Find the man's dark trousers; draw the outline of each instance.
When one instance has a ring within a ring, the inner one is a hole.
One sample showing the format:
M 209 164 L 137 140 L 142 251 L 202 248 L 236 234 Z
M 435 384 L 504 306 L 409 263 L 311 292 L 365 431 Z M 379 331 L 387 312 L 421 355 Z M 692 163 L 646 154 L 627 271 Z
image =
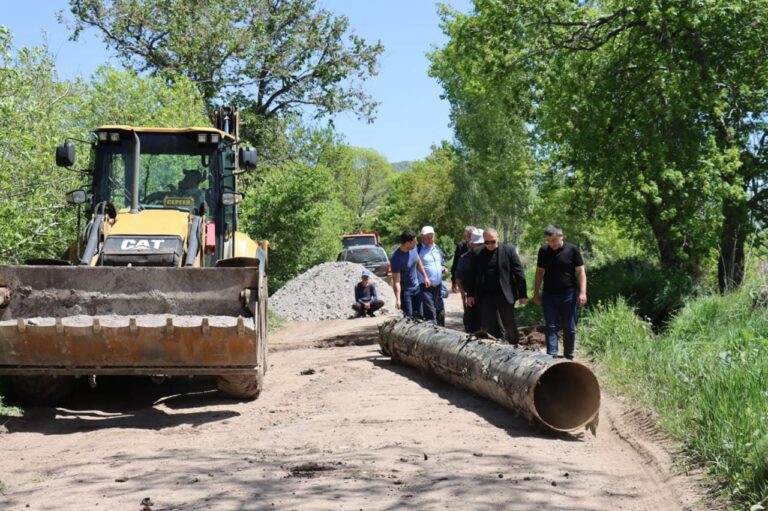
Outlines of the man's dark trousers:
M 479 310 L 477 306 L 471 307 L 466 307 L 465 305 L 464 309 L 463 320 L 464 328 L 467 333 L 473 333 L 481 330 L 481 326 L 479 318 Z
M 407 290 L 402 286 L 400 295 L 401 301 L 401 308 L 405 317 L 421 318 L 422 310 L 422 303 L 420 286 L 416 286 Z
M 423 313 L 424 319 L 433 323 L 434 324 L 439 324 L 439 314 L 441 310 L 444 310 L 444 305 L 441 293 L 441 285 L 427 287 L 423 284 L 420 284 Z
M 478 310 L 481 329 L 494 336 L 500 339 L 504 338 L 509 343 L 515 345 L 519 344 L 519 336 L 515 317 L 514 304 L 510 304 L 506 299 L 502 293 L 489 293 L 481 296 L 475 306 Z
M 366 312 L 369 316 L 373 316 L 376 311 L 383 307 L 384 303 L 382 300 L 374 300 L 370 302 L 370 306 L 368 309 L 364 309 L 362 304 L 357 302 L 352 305 L 353 309 L 357 312 L 359 317 L 365 316 Z
M 547 353 L 554 356 L 558 354 L 558 331 L 562 323 L 563 334 L 564 358 L 573 359 L 575 348 L 577 313 L 577 305 L 578 291 L 569 291 L 564 293 L 558 293 L 542 292 L 542 304 L 546 326 L 547 346 Z

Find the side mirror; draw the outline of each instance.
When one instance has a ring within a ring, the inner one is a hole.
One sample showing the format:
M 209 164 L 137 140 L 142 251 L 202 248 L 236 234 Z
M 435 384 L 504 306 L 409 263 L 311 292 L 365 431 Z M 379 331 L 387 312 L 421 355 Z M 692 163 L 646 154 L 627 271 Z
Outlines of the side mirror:
M 82 204 L 88 201 L 88 195 L 86 191 L 81 189 L 77 189 L 79 190 L 75 190 L 68 192 L 65 196 L 67 203 L 74 205 Z
M 246 170 L 253 170 L 256 166 L 256 147 L 241 147 L 239 150 L 239 163 L 240 167 Z
M 225 206 L 230 206 L 235 205 L 240 203 L 244 197 L 244 193 L 240 192 L 222 192 L 222 204 Z
M 60 167 L 70 167 L 74 165 L 75 161 L 75 148 L 74 144 L 70 142 L 66 142 L 56 147 L 56 165 Z

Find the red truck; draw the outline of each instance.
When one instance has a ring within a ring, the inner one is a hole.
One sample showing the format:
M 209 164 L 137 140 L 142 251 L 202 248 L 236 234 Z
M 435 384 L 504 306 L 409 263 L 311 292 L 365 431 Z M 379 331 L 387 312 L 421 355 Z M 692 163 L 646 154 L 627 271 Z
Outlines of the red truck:
M 359 232 L 342 235 L 342 243 L 344 248 L 347 248 L 355 246 L 367 245 L 380 246 L 380 238 L 377 232 L 372 231 L 370 232 Z

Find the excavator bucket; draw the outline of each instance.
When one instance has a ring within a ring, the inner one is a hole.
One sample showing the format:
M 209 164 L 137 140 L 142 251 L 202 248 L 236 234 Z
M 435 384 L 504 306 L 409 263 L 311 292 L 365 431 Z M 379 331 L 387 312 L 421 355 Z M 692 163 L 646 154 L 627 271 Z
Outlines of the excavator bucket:
M 0 374 L 15 375 L 179 374 L 234 375 L 254 371 L 262 361 L 261 356 L 264 320 L 257 302 L 266 298 L 258 267 L 203 268 L 33 266 L 0 266 Z

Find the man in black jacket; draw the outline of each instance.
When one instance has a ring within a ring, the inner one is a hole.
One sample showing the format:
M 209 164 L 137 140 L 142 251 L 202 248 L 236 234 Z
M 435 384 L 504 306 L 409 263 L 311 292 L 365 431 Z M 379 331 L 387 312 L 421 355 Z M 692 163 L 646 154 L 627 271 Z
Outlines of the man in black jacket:
M 456 275 L 458 267 L 459 261 L 463 255 L 467 253 L 471 249 L 470 245 L 470 241 L 476 228 L 473 226 L 466 226 L 464 230 L 464 240 L 457 244 L 454 254 L 450 272 L 451 273 L 452 289 L 454 293 L 459 291 L 457 284 Z
M 527 303 L 527 289 L 523 266 L 514 248 L 499 244 L 498 233 L 494 228 L 488 228 L 483 233 L 484 247 L 473 250 L 469 256 L 471 261 L 463 283 L 466 291 L 467 307 L 478 307 L 480 323 L 483 330 L 497 338 L 504 338 L 511 344 L 518 345 L 518 332 L 513 308 L 516 300 L 523 304 Z

